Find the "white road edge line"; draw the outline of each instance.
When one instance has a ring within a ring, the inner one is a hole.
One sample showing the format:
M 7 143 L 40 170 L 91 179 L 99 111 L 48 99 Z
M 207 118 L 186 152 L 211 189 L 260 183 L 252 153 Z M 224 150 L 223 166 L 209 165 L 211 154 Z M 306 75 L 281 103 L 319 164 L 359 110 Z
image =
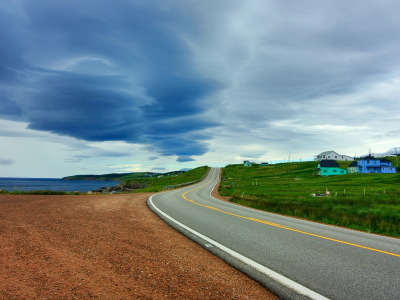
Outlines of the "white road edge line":
M 229 254 L 261 272 L 262 273 L 286 286 L 287 287 L 299 293 L 307 296 L 312 299 L 319 300 L 329 300 L 329 299 L 301 285 L 278 273 L 248 258 L 215 241 L 207 237 L 183 224 L 173 218 L 165 213 L 155 206 L 152 200 L 153 196 L 159 195 L 157 194 L 149 197 L 149 201 L 153 208 L 165 217 L 185 229 L 201 238 L 205 240 Z

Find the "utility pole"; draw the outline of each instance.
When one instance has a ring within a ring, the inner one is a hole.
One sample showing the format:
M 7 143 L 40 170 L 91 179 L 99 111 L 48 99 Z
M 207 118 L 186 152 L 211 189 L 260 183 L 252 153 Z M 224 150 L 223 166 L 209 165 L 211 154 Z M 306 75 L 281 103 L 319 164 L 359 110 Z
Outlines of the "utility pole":
M 398 168 L 398 161 L 397 148 L 395 148 L 396 158 L 396 162 Z

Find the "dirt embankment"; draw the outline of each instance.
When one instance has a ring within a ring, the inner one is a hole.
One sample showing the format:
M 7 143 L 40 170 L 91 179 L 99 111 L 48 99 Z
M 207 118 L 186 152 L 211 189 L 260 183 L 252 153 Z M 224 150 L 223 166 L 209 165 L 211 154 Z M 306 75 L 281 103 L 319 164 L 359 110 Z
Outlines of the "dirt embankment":
M 124 194 L 120 195 L 56 196 L 24 195 L 0 195 L 0 299 L 87 299 L 91 298 L 106 299 L 278 299 L 258 284 L 168 226 L 147 208 L 146 203 L 149 194 Z

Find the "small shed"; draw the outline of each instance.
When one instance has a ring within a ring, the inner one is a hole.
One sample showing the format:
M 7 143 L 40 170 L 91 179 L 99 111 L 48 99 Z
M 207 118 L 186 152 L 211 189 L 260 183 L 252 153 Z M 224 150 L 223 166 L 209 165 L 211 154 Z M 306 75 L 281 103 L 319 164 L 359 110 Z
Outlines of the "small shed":
M 262 161 L 261 166 L 267 166 L 268 164 L 268 162 L 263 162 Z
M 244 161 L 244 166 L 246 167 L 251 166 L 251 165 L 250 161 L 246 160 L 248 161 Z
M 347 173 L 350 174 L 357 173 L 361 172 L 359 170 L 358 164 L 357 166 L 357 161 L 354 161 L 350 163 L 347 168 Z

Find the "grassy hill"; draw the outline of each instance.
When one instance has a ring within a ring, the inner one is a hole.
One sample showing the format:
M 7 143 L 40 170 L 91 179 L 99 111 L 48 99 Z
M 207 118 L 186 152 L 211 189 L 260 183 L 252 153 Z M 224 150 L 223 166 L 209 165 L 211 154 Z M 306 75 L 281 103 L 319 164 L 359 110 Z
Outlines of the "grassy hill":
M 132 178 L 126 179 L 121 183 L 133 187 L 138 186 L 146 186 L 140 189 L 136 189 L 135 192 L 158 192 L 163 190 L 163 186 L 174 185 L 190 182 L 200 179 L 205 175 L 209 168 L 208 166 L 203 166 L 193 169 L 181 174 L 177 174 L 172 172 L 164 174 L 163 173 L 163 177 L 157 178 L 159 177 L 143 178 L 145 177 L 137 178 Z
M 219 190 L 221 195 L 231 196 L 231 201 L 264 210 L 352 228 L 395 236 L 400 236 L 400 174 L 353 174 L 323 177 L 313 175 L 318 162 L 298 162 L 294 163 L 282 163 L 263 167 L 259 166 L 245 167 L 241 165 L 229 165 L 223 168 L 223 178 Z M 332 197 L 310 197 L 311 193 L 325 193 L 327 188 Z M 349 162 L 338 162 L 342 168 L 346 168 Z M 395 167 L 395 158 L 389 158 Z
M 117 173 L 98 175 L 80 175 L 68 176 L 61 179 L 63 180 L 76 180 L 97 181 L 122 181 L 129 178 L 142 177 L 146 176 L 144 172 L 136 172 L 132 173 Z
M 70 176 L 62 178 L 62 180 L 76 180 L 97 181 L 118 181 L 122 182 L 130 179 L 143 178 L 156 178 L 161 175 L 165 176 L 176 175 L 177 175 L 182 173 L 186 171 L 173 171 L 165 173 L 144 172 L 122 173 L 116 173 L 100 175 L 78 175 Z

